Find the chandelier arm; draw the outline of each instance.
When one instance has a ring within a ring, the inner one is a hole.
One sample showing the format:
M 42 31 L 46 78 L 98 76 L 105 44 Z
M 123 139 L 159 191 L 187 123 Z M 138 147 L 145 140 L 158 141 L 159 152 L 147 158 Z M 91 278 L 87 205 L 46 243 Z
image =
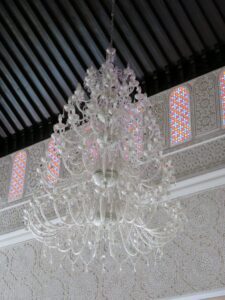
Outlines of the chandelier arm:
M 31 222 L 29 222 L 29 227 L 33 234 L 37 237 L 42 238 L 46 238 L 51 239 L 56 237 L 56 232 L 55 230 L 53 234 L 51 234 L 47 233 L 42 230 L 38 229 L 36 225 L 35 225 Z
M 137 233 L 138 231 L 139 236 L 143 241 L 144 243 L 145 241 L 145 244 L 155 248 L 157 247 L 161 247 L 163 245 L 159 240 L 155 241 L 154 242 L 153 237 L 155 237 L 155 235 L 149 233 L 150 235 L 150 239 L 149 236 L 145 234 L 147 233 L 146 232 L 144 228 L 142 231 L 143 232 L 140 232 L 140 228 L 139 227 Z
M 134 256 L 133 257 L 137 255 L 137 253 L 131 253 L 128 249 L 126 245 L 122 230 L 121 229 L 121 225 L 119 225 L 119 230 L 123 244 L 125 250 L 130 256 Z
M 156 247 L 161 246 L 163 246 L 164 245 L 171 240 L 172 240 L 174 235 L 170 235 L 169 238 L 167 234 L 167 236 L 163 236 L 162 234 L 158 234 L 154 232 L 151 232 L 146 228 L 143 232 L 144 235 L 148 234 L 152 237 L 154 236 L 157 240 L 158 241 L 151 240 L 151 242 L 152 244 L 158 246 Z
M 147 245 L 151 246 L 151 240 L 148 236 L 144 235 L 145 229 L 146 228 L 142 228 L 141 232 L 140 231 L 141 228 L 140 227 L 136 227 L 135 225 L 135 230 L 137 234 L 144 244 Z
M 76 126 L 72 125 L 72 128 L 75 132 L 81 139 L 82 140 L 84 140 L 84 136 L 80 133 L 79 128 L 80 127 Z
M 79 227 L 83 227 L 83 225 L 78 222 L 75 218 L 73 212 L 72 213 L 71 203 L 72 202 L 68 201 L 68 210 L 73 221 L 75 225 Z
M 113 231 L 111 230 L 107 231 L 109 232 L 109 246 L 110 256 L 117 262 L 112 249 L 112 244 L 114 244 L 114 241 L 112 235 Z
M 53 229 L 52 228 L 52 227 L 46 225 L 45 222 L 40 219 L 38 215 L 37 209 L 40 211 L 34 203 L 33 205 L 33 216 L 37 221 L 44 229 L 50 231 L 48 232 L 52 232 L 55 230 Z
M 68 143 L 70 145 L 74 145 L 77 144 L 73 141 L 75 140 L 71 140 L 67 137 L 66 133 L 63 138 L 63 142 L 66 143 Z M 73 128 L 73 125 L 70 126 Z
M 70 227 L 74 224 L 72 223 L 66 222 L 63 220 L 63 216 L 61 216 L 59 211 L 58 208 L 57 204 L 55 199 L 54 198 L 52 202 L 53 204 L 54 212 L 55 212 L 57 217 L 61 223 L 62 224 L 61 226 L 65 228 Z
M 64 156 L 62 156 L 63 164 L 65 168 L 70 174 L 71 175 L 75 176 L 75 175 L 71 170 L 68 165 Z M 76 175 L 78 176 L 77 173 Z
M 133 241 L 135 240 L 130 239 L 130 241 L 132 245 L 136 251 L 138 253 L 142 255 L 146 255 L 149 254 L 152 249 L 148 249 L 150 250 L 145 252 L 143 251 L 142 251 L 137 247 L 135 242 Z
M 122 217 L 121 223 L 122 222 L 123 223 L 125 219 L 125 215 L 127 210 L 127 201 L 123 201 L 125 202 L 125 206 L 121 217 Z M 121 196 L 120 189 L 119 190 L 118 185 L 117 183 L 116 187 L 119 198 L 119 199 L 122 203 L 123 200 Z M 119 220 L 117 219 L 117 221 L 121 221 Z
M 157 205 L 158 204 L 153 204 L 150 206 L 154 207 L 154 211 L 150 213 L 152 214 L 148 215 L 148 222 L 151 221 L 151 220 L 153 217 L 156 211 Z M 134 222 L 134 225 L 137 227 L 141 227 L 139 228 L 143 227 L 143 225 L 147 226 L 146 225 L 145 223 L 147 223 L 143 221 L 141 217 L 138 218 L 141 220 L 142 225 L 139 224 L 141 223 Z
M 82 159 L 83 165 L 85 169 L 86 172 L 89 173 L 90 173 L 90 171 L 87 166 L 88 161 L 86 160 L 85 159 L 84 155 L 82 155 Z
M 125 217 L 124 219 L 127 224 L 134 224 L 136 218 L 137 210 L 135 207 L 135 216 L 133 216 L 131 220 L 129 220 Z M 134 209 L 133 208 L 133 210 L 134 210 Z
M 51 223 L 48 219 L 43 211 L 42 206 L 41 208 L 41 204 L 38 208 L 38 209 L 40 213 L 42 218 L 43 218 L 44 222 L 44 223 L 38 218 L 39 221 L 43 226 L 44 227 L 49 230 L 51 231 L 52 228 L 53 231 L 57 228 L 59 227 L 53 224 L 55 223 Z
M 81 242 L 83 242 L 82 245 L 82 246 L 78 252 L 74 251 L 74 249 L 73 247 L 71 251 L 76 255 L 80 255 L 82 252 L 85 246 L 87 241 L 87 237 L 89 229 L 89 227 L 88 225 L 86 229 L 85 227 L 85 232 L 83 236 L 83 240 L 85 240 Z
M 82 205 L 84 216 L 86 220 L 86 222 L 89 222 L 89 219 L 86 213 L 85 203 L 84 202 L 86 201 L 82 201 Z
M 91 129 L 96 137 L 97 137 L 99 133 L 98 132 L 95 128 L 93 122 L 94 124 L 94 119 L 92 118 L 91 117 L 89 123 L 90 121 L 90 125 Z M 96 115 L 95 117 L 95 122 L 96 120 Z

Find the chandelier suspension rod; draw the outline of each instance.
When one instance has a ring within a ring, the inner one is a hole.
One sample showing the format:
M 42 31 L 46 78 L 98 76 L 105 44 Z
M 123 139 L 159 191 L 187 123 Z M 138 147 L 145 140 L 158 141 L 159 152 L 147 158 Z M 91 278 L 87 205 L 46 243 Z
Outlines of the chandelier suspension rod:
M 110 33 L 110 48 L 114 47 L 113 46 L 113 42 L 114 28 L 114 22 L 115 10 L 116 0 L 112 0 L 111 5 L 111 18 Z

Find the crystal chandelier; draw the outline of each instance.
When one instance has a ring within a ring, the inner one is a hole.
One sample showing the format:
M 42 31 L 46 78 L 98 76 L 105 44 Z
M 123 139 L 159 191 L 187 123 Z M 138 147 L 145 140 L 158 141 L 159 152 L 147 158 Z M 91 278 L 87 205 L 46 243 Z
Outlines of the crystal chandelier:
M 120 266 L 127 261 L 134 265 L 140 257 L 146 258 L 153 253 L 160 256 L 162 247 L 174 238 L 182 228 L 184 216 L 179 204 L 165 201 L 169 186 L 174 181 L 173 168 L 170 161 L 162 156 L 162 141 L 159 128 L 152 112 L 150 100 L 142 91 L 132 69 L 128 67 L 123 70 L 114 65 L 115 49 L 108 48 L 106 61 L 101 66 L 99 70 L 92 68 L 88 69 L 83 88 L 79 85 L 65 106 L 63 114 L 59 116 L 59 122 L 54 127 L 53 137 L 55 144 L 56 152 L 61 161 L 61 173 L 59 178 L 55 175 L 53 162 L 47 153 L 38 170 L 41 177 L 41 189 L 33 195 L 29 210 L 25 211 L 25 217 L 27 228 L 33 233 L 34 237 L 48 247 L 57 249 L 70 259 L 73 264 L 79 259 L 88 267 L 95 259 L 99 260 L 104 268 L 105 261 L 107 254 Z
M 150 99 L 143 93 L 132 69 L 128 67 L 122 70 L 116 66 L 114 62 L 116 52 L 112 45 L 115 0 L 112 0 L 110 47 L 106 51 L 106 60 L 97 71 L 93 66 L 87 70 L 87 75 L 84 80 L 84 89 L 79 85 L 74 93 L 69 99 L 55 126 L 52 136 L 55 146 L 55 156 L 61 164 L 59 178 L 55 163 L 47 152 L 41 163 L 40 167 L 37 171 L 40 175 L 40 186 L 33 194 L 29 209 L 25 211 L 24 217 L 27 228 L 31 231 L 36 239 L 44 244 L 47 248 L 56 250 L 71 261 L 73 270 L 75 264 L 79 259 L 87 268 L 94 261 L 100 262 L 103 272 L 108 257 L 114 260 L 121 268 L 124 263 L 131 263 L 134 268 L 139 259 L 146 259 L 147 265 L 149 256 L 155 254 L 156 259 L 162 255 L 162 248 L 169 242 L 175 238 L 177 234 L 183 227 L 185 217 L 178 202 L 167 202 L 166 197 L 170 185 L 174 180 L 174 171 L 170 161 L 163 157 L 162 152 L 163 146 L 159 128 L 152 112 Z

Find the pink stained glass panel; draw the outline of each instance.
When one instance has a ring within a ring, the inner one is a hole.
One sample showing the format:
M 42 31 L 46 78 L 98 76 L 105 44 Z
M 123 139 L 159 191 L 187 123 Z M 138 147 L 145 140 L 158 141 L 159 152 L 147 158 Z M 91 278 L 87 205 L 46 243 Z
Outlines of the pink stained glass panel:
M 48 145 L 48 155 L 50 159 L 50 162 L 48 166 L 49 174 L 48 172 L 47 178 L 48 182 L 53 185 L 57 182 L 59 176 L 60 170 L 60 159 L 58 155 L 57 156 L 57 151 L 55 147 L 55 143 L 53 139 L 51 139 Z
M 169 99 L 169 114 L 170 136 L 170 144 L 173 145 L 181 144 L 190 140 L 192 136 L 191 127 L 191 123 L 190 100 L 190 95 L 189 90 L 185 87 L 180 86 L 172 91 L 172 92 Z
M 25 151 L 21 151 L 17 153 L 16 153 L 14 157 L 13 162 L 12 173 L 11 178 L 9 191 L 8 200 L 10 202 L 18 200 L 23 196 L 25 179 L 26 170 L 27 156 L 26 152 Z
M 220 89 L 220 93 L 221 109 L 222 126 L 223 127 L 225 128 L 225 71 L 223 71 L 220 75 L 219 81 Z

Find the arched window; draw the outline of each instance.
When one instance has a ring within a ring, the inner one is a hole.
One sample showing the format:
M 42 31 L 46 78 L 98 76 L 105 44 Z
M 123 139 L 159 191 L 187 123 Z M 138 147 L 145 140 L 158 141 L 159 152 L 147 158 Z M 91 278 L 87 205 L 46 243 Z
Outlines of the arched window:
M 23 196 L 25 180 L 26 168 L 27 159 L 27 155 L 25 151 L 24 150 L 16 153 L 13 160 L 12 172 L 10 184 L 8 199 L 9 202 L 18 200 L 19 199 Z
M 169 98 L 169 115 L 170 137 L 170 143 L 172 146 L 176 145 L 181 144 L 191 139 L 192 134 L 191 129 L 191 123 L 190 100 L 190 94 L 188 88 L 184 87 L 185 86 L 180 86 L 173 90 Z
M 221 111 L 222 127 L 225 127 L 225 70 L 223 71 L 222 71 L 219 78 L 220 94 Z
M 55 143 L 53 139 L 51 139 L 48 144 L 48 155 L 50 159 L 50 162 L 48 166 L 49 172 L 47 177 L 50 184 L 55 184 L 57 181 L 59 176 L 60 170 L 60 159 L 57 154 L 56 148 L 55 147 Z

